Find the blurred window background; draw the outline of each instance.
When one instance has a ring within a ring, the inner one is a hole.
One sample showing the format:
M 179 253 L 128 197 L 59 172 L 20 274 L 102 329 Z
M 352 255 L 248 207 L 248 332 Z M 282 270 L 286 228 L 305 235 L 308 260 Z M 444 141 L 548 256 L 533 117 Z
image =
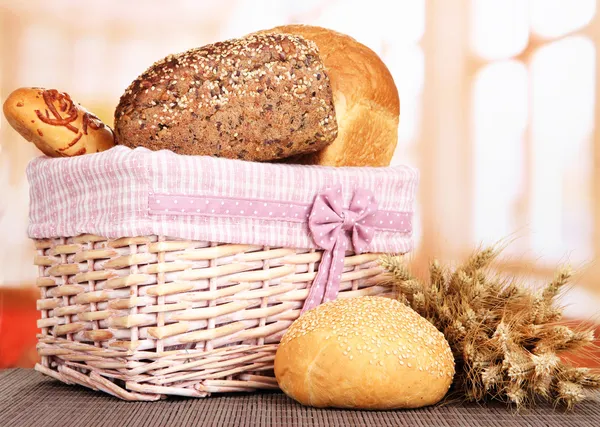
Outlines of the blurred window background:
M 497 267 L 511 273 L 523 273 L 543 279 L 549 278 L 556 263 L 572 262 L 582 273 L 574 293 L 575 314 L 597 315 L 600 296 L 600 189 L 600 134 L 598 127 L 599 74 L 596 57 L 600 37 L 599 0 L 307 0 L 299 2 L 268 0 L 74 1 L 0 0 L 0 102 L 14 89 L 21 86 L 44 86 L 66 91 L 106 122 L 112 124 L 112 112 L 127 85 L 153 62 L 171 53 L 282 24 L 303 23 L 324 26 L 349 34 L 378 53 L 390 69 L 400 92 L 401 110 L 398 147 L 393 162 L 411 164 L 421 170 L 414 265 L 422 270 L 433 256 L 446 260 L 461 260 L 480 244 L 492 243 L 504 238 L 515 239 Z M 0 125 L 0 288 L 33 286 L 37 270 L 30 264 L 35 250 L 26 236 L 28 200 L 25 166 L 38 153 L 33 145 L 23 142 L 2 118 Z

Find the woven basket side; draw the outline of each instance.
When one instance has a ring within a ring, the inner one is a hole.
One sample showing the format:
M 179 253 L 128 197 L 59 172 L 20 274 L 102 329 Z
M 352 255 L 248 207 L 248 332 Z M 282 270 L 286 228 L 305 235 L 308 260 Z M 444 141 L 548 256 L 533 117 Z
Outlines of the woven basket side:
M 102 390 L 125 399 L 141 401 L 142 397 L 169 394 L 201 396 L 208 393 L 273 388 L 272 367 L 276 346 L 285 331 L 298 316 L 320 263 L 321 251 L 176 240 L 161 236 L 108 239 L 99 236 L 84 235 L 71 238 L 37 240 L 35 263 L 39 268 L 40 299 L 37 304 L 42 316 L 38 324 L 41 329 L 39 349 L 42 360 L 39 369 L 64 381 L 77 383 Z M 376 284 L 381 270 L 377 263 L 378 254 L 346 255 L 338 298 L 388 293 L 388 288 Z

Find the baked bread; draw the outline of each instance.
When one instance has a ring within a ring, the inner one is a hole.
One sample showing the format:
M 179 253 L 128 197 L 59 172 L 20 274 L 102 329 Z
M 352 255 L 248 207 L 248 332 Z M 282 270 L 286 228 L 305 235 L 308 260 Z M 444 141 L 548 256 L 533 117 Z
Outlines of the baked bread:
M 329 302 L 307 312 L 295 321 L 282 338 L 275 357 L 275 374 L 279 385 L 286 394 L 304 405 L 327 407 L 367 409 L 379 409 L 414 408 L 434 404 L 441 400 L 450 387 L 454 373 L 454 359 L 448 343 L 441 332 L 410 308 L 396 300 L 383 297 L 360 297 Z
M 168 149 L 180 154 L 208 155 L 257 161 L 268 161 L 320 150 L 332 142 L 338 133 L 329 80 L 315 45 L 301 37 L 287 34 L 261 34 L 217 43 L 167 57 L 152 66 L 132 83 L 121 98 L 115 112 L 115 131 L 118 143 L 131 147 L 143 146 L 153 150 Z
M 294 163 L 336 166 L 389 166 L 397 144 L 400 107 L 398 92 L 389 70 L 375 52 L 348 36 L 325 28 L 303 25 L 287 25 L 263 31 L 270 33 L 286 33 L 298 35 L 316 43 L 322 60 L 330 80 L 338 127 L 338 135 L 334 142 L 321 151 L 291 159 Z
M 3 105 L 3 112 L 9 124 L 22 136 L 27 140 L 34 143 L 44 154 L 50 157 L 62 157 L 75 156 L 103 151 L 114 146 L 114 138 L 112 130 L 91 113 L 77 103 L 72 100 L 68 94 L 54 89 L 32 88 L 20 88 L 10 94 Z

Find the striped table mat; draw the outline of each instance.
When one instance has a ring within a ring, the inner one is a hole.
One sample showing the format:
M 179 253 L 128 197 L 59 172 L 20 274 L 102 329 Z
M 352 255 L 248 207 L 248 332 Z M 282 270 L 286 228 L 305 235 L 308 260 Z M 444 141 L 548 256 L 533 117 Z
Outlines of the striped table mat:
M 0 371 L 0 427 L 71 426 L 141 426 L 145 427 L 176 426 L 316 426 L 324 427 L 337 426 L 483 426 L 515 427 L 520 426 L 585 426 L 600 427 L 600 394 L 578 406 L 573 413 L 564 413 L 547 405 L 518 414 L 499 405 L 485 407 L 469 404 L 452 404 L 415 410 L 374 412 L 370 411 L 324 410 L 303 407 L 280 393 L 265 393 L 219 396 L 202 399 L 174 398 L 158 402 L 124 402 L 112 397 L 76 386 L 68 386 L 47 378 L 32 370 L 18 369 Z

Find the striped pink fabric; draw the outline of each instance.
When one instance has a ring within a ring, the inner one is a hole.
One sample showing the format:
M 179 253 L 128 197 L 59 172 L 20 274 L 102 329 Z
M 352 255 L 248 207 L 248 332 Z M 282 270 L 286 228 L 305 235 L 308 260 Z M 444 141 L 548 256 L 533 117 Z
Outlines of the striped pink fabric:
M 371 190 L 375 195 L 380 210 L 408 214 L 412 212 L 418 177 L 417 170 L 406 166 L 386 168 L 343 168 L 257 163 L 207 157 L 177 155 L 169 151 L 154 152 L 142 148 L 132 149 L 118 146 L 108 151 L 79 157 L 52 159 L 43 157 L 33 160 L 28 167 L 27 173 L 30 185 L 30 220 L 28 235 L 33 238 L 67 237 L 87 233 L 113 238 L 129 236 L 162 235 L 177 238 L 228 243 L 238 243 L 277 247 L 316 248 L 305 222 L 275 218 L 271 219 L 236 216 L 182 215 L 168 213 L 151 207 L 158 195 L 208 198 L 246 199 L 311 206 L 319 190 L 336 185 L 341 185 L 344 204 L 348 204 L 356 188 Z M 411 233 L 404 230 L 377 229 L 368 250 L 375 252 L 405 253 L 412 249 Z

